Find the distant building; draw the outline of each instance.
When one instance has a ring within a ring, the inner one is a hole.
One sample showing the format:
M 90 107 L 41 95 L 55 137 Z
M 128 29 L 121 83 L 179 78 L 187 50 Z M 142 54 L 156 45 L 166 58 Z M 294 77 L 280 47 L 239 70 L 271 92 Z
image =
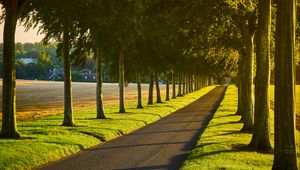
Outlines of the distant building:
M 86 80 L 96 80 L 96 73 L 92 73 L 91 70 L 90 71 L 85 73 L 81 73 L 81 76 Z
M 36 64 L 37 64 L 38 60 L 37 59 L 27 58 L 22 58 L 18 60 L 26 65 L 31 63 Z
M 52 69 L 54 70 L 49 70 L 48 75 L 48 80 L 51 81 L 62 80 L 64 75 L 64 73 L 63 69 Z M 86 72 L 80 73 L 80 78 L 78 79 L 79 78 L 75 79 L 78 81 L 79 79 L 79 81 L 83 80 L 92 81 L 96 80 L 97 76 L 96 78 L 96 73 L 92 73 L 91 70 L 88 72 Z
M 52 69 L 54 70 L 49 70 L 48 76 L 48 80 L 55 80 L 56 77 L 63 77 L 63 70 L 61 69 Z

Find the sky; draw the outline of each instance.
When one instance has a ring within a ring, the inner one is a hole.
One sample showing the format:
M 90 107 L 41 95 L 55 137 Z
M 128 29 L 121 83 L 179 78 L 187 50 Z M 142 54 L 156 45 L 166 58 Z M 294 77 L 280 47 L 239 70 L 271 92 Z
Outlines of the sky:
M 41 41 L 43 37 L 43 35 L 37 35 L 38 29 L 32 29 L 27 32 L 25 32 L 25 28 L 21 26 L 18 24 L 16 31 L 15 41 L 16 43 L 19 42 L 23 43 L 30 42 L 30 43 L 37 42 Z M 0 43 L 3 43 L 3 31 L 4 23 L 1 23 L 0 26 Z

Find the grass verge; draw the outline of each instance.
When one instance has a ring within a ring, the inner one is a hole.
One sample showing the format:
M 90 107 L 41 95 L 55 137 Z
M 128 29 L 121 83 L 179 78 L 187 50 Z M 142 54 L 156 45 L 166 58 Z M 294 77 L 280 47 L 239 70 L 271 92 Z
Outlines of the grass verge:
M 236 123 L 240 120 L 240 116 L 236 116 L 235 114 L 237 107 L 237 88 L 234 86 L 229 86 L 225 94 L 223 101 L 202 135 L 200 140 L 199 140 L 194 148 L 190 153 L 181 168 L 182 170 L 197 169 L 261 169 L 271 169 L 273 161 L 273 154 L 264 154 L 245 149 L 250 142 L 251 138 L 251 134 L 244 134 L 239 132 L 242 127 L 242 123 Z M 273 147 L 274 129 L 274 114 L 272 109 L 271 111 L 270 119 L 271 133 L 271 142 Z M 298 158 L 300 158 L 299 149 L 298 151 Z M 298 159 L 298 163 L 300 163 L 300 159 Z
M 57 160 L 64 157 L 75 153 L 81 150 L 112 139 L 142 127 L 170 114 L 175 111 L 189 104 L 213 89 L 216 86 L 209 86 L 197 91 L 164 103 L 147 106 L 143 109 L 136 109 L 136 103 L 127 103 L 127 113 L 118 113 L 118 105 L 112 105 L 105 109 L 108 119 L 104 120 L 99 120 L 95 119 L 95 108 L 86 110 L 86 109 L 76 112 L 74 114 L 77 127 L 66 127 L 60 126 L 63 119 L 63 115 L 51 116 L 39 119 L 26 121 L 18 121 L 18 128 L 23 138 L 20 140 L 16 140 L 0 139 L 0 169 L 31 169 L 46 163 Z

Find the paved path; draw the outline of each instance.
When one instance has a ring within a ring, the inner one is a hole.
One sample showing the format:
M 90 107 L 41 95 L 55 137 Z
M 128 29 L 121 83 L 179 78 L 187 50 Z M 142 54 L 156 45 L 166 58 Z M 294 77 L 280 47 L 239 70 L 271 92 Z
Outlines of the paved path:
M 178 169 L 188 153 L 193 147 L 221 101 L 223 95 L 225 91 L 225 87 L 217 87 L 190 105 L 177 111 L 170 115 L 129 134 L 116 139 L 82 151 L 74 155 L 48 165 L 41 169 L 70 170 L 89 170 L 112 169 L 125 170 L 138 169 L 142 170 L 155 169 Z

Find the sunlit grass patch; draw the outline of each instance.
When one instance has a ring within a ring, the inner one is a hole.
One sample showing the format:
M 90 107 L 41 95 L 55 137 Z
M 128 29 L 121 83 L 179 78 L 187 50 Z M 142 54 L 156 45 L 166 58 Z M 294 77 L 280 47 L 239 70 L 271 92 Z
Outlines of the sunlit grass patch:
M 175 111 L 189 104 L 205 94 L 216 86 L 210 86 L 176 99 L 172 99 L 171 101 L 147 106 L 143 100 L 145 109 L 136 109 L 136 102 L 126 103 L 126 109 L 127 113 L 118 113 L 118 105 L 110 105 L 105 108 L 107 119 L 103 120 L 95 119 L 96 115 L 95 108 L 87 109 L 85 108 L 74 113 L 75 121 L 77 127 L 65 127 L 61 126 L 63 118 L 63 115 L 58 115 L 27 121 L 18 121 L 18 129 L 24 138 L 21 140 L 8 140 L 0 139 L 0 169 L 31 169 L 51 161 L 57 160 L 68 155 L 75 153 L 82 149 L 93 146 L 102 142 L 107 141 L 142 127 L 159 119 L 166 116 Z M 165 99 L 163 95 L 161 99 Z
M 235 115 L 237 107 L 237 88 L 234 86 L 229 86 L 222 102 L 220 106 L 199 140 L 195 147 L 188 156 L 188 157 L 180 169 L 186 170 L 191 169 L 225 169 L 271 169 L 273 161 L 273 154 L 264 154 L 249 150 L 246 146 L 250 143 L 251 138 L 251 134 L 244 134 L 239 132 L 242 127 L 242 123 L 236 123 L 240 120 L 240 116 Z M 271 133 L 271 139 L 272 147 L 274 144 L 273 140 L 274 136 L 274 114 L 272 109 L 271 111 L 270 119 Z

